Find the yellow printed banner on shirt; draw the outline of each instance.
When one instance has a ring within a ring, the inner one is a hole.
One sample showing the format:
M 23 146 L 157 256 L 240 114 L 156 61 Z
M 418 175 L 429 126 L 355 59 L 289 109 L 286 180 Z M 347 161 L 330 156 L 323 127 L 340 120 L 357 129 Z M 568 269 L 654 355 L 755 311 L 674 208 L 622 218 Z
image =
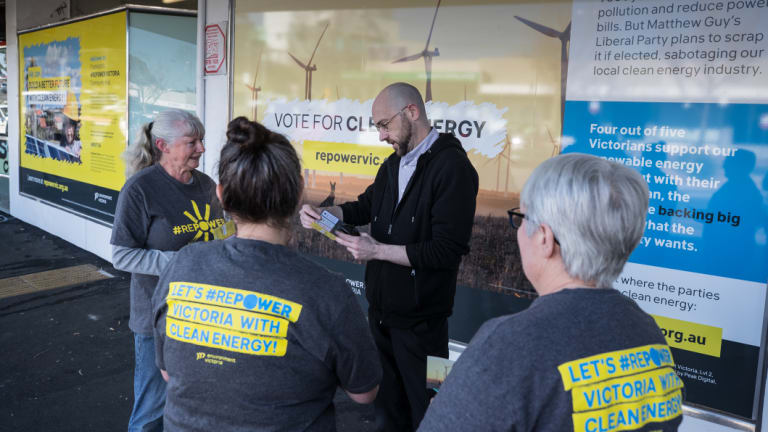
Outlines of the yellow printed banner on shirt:
M 577 387 L 572 390 L 573 412 L 585 411 L 604 408 L 615 405 L 630 402 L 651 396 L 658 396 L 683 387 L 682 382 L 672 367 L 665 367 L 642 373 L 608 380 L 593 384 Z
M 558 368 L 566 391 L 575 387 L 602 381 L 608 379 L 644 372 L 664 366 L 674 366 L 672 355 L 668 346 L 661 344 L 655 344 L 605 353 L 561 364 Z
M 262 314 L 235 309 L 184 301 L 174 300 L 169 300 L 167 316 L 194 323 L 234 330 L 245 333 L 279 337 L 286 337 L 289 322 L 285 319 Z
M 220 306 L 237 309 L 258 312 L 284 318 L 292 322 L 296 322 L 300 316 L 302 305 L 285 299 L 257 292 L 213 285 L 179 281 L 169 283 L 168 301 L 175 299 Z
M 287 350 L 287 339 L 260 336 L 204 325 L 191 323 L 175 319 L 169 316 L 166 319 L 166 335 L 172 339 L 182 342 L 251 355 L 284 357 Z
M 574 432 L 611 432 L 637 429 L 647 424 L 657 422 L 665 422 L 682 415 L 682 399 L 681 390 L 677 389 L 665 395 L 642 399 L 632 403 L 625 403 L 598 410 L 572 414 Z

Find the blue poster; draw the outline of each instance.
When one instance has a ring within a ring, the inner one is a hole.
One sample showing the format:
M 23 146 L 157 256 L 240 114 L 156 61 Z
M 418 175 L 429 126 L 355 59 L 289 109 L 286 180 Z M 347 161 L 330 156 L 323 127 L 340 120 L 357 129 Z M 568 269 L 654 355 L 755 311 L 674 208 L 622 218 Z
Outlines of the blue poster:
M 763 283 L 768 279 L 766 234 L 768 225 L 768 105 L 694 103 L 612 102 L 567 101 L 566 106 L 567 119 L 564 132 L 568 144 L 563 151 L 589 153 L 636 168 L 648 182 L 650 200 L 645 233 L 641 243 L 630 258 L 632 262 Z

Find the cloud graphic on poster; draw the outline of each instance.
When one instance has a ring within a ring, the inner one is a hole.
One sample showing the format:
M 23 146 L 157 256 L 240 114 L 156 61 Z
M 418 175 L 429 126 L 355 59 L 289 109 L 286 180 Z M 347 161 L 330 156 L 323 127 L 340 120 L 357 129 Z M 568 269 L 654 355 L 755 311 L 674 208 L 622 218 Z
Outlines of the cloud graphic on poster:
M 71 48 L 55 43 L 48 46 L 45 54 L 44 63 L 46 75 L 51 76 L 57 76 L 70 77 L 71 87 L 72 91 L 79 91 L 80 77 L 81 79 L 80 68 L 74 69 L 69 63 L 72 57 L 77 55 Z
M 71 37 L 61 41 L 56 41 L 23 47 L 23 51 L 27 67 L 33 64 L 41 68 L 42 77 L 70 77 L 70 87 L 74 92 L 79 92 L 81 85 L 80 39 Z
M 371 145 L 390 146 L 380 141 L 371 116 L 372 99 L 364 101 L 343 99 L 337 101 L 317 100 L 297 100 L 275 99 L 267 102 L 267 106 L 262 123 L 270 129 L 285 135 L 294 142 L 301 142 L 305 140 Z M 426 106 L 428 118 L 437 131 L 453 133 L 460 140 L 467 151 L 472 151 L 489 158 L 497 156 L 503 150 L 507 121 L 502 117 L 508 108 L 500 109 L 490 103 L 475 104 L 469 100 L 453 105 L 441 102 L 428 102 Z
M 67 47 L 54 43 L 49 45 L 46 51 L 44 61 L 45 67 L 56 70 L 65 69 L 70 69 L 67 65 L 67 60 L 70 54 Z
M 759 124 L 760 128 L 764 130 L 768 130 L 768 113 L 765 113 L 761 115 L 759 119 Z
M 492 103 L 482 103 L 478 105 L 471 101 L 465 101 L 452 105 L 442 102 L 429 101 L 426 105 L 427 113 L 434 126 L 442 132 L 453 132 L 461 141 L 466 151 L 473 151 L 488 158 L 494 158 L 503 150 L 506 133 L 507 120 L 502 117 L 508 108 L 499 109 Z
M 563 135 L 561 139 L 561 145 L 563 150 L 572 145 L 576 142 L 575 138 L 572 136 Z

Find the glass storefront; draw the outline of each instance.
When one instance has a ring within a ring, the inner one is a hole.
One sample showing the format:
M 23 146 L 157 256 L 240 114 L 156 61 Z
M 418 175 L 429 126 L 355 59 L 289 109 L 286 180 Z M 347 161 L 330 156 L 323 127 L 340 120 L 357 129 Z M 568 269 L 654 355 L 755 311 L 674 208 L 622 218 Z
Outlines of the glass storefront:
M 519 193 L 530 172 L 544 160 L 561 152 L 585 152 L 633 166 L 646 178 L 651 192 L 646 234 L 615 286 L 653 316 L 665 331 L 687 389 L 686 402 L 751 420 L 756 419 L 766 298 L 768 209 L 768 83 L 761 77 L 768 66 L 763 26 L 768 12 L 746 2 L 729 2 L 730 12 L 701 9 L 696 1 L 682 6 L 656 0 L 630 5 L 594 0 L 583 1 L 399 2 L 298 1 L 288 4 L 240 0 L 235 2 L 231 84 L 233 116 L 245 115 L 287 136 L 303 158 L 307 203 L 340 203 L 355 199 L 374 179 L 380 161 L 391 153 L 391 146 L 380 143 L 371 119 L 371 100 L 388 84 L 402 80 L 417 87 L 425 97 L 430 124 L 441 132 L 452 132 L 460 139 L 481 178 L 470 253 L 462 262 L 449 337 L 467 343 L 481 323 L 489 318 L 525 309 L 535 296 L 522 271 L 515 237 L 507 222 L 505 211 L 518 205 Z M 354 262 L 344 248 L 296 225 L 295 247 L 343 274 L 364 305 L 363 265 Z M 644 292 L 638 285 L 666 288 Z M 681 335 L 698 335 L 692 343 Z
M 375 2 L 361 2 L 353 7 L 344 2 L 324 2 L 286 7 L 243 1 L 236 3 L 233 77 L 233 116 L 246 115 L 289 137 L 304 159 L 307 201 L 315 204 L 332 199 L 336 204 L 355 198 L 374 178 L 378 164 L 320 160 L 319 153 L 343 156 L 346 152 L 381 161 L 392 152 L 389 145 L 380 143 L 371 119 L 371 101 L 386 84 L 399 81 L 411 83 L 422 91 L 432 125 L 441 132 L 452 132 L 461 140 L 481 178 L 470 256 L 464 258 L 459 277 L 460 294 L 484 304 L 457 314 L 456 339 L 467 341 L 487 315 L 484 311 L 497 314 L 526 307 L 532 296 L 532 288 L 522 273 L 515 238 L 507 222 L 506 210 L 517 206 L 520 189 L 534 166 L 561 150 L 563 42 L 534 29 L 538 23 L 561 32 L 569 27 L 572 2 L 468 4 L 439 6 L 428 0 L 387 7 Z M 306 253 L 326 258 L 351 271 L 356 266 L 343 248 L 316 237 L 312 232 L 296 229 L 296 245 Z

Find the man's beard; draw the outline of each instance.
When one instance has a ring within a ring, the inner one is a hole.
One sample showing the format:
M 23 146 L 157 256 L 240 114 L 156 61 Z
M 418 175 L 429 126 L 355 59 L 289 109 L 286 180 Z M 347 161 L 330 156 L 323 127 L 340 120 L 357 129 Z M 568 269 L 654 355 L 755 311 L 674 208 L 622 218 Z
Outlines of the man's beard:
M 397 155 L 401 157 L 405 156 L 409 151 L 409 145 L 412 138 L 412 124 L 407 120 L 403 122 L 404 126 L 402 137 L 397 141 L 398 147 L 396 151 Z

